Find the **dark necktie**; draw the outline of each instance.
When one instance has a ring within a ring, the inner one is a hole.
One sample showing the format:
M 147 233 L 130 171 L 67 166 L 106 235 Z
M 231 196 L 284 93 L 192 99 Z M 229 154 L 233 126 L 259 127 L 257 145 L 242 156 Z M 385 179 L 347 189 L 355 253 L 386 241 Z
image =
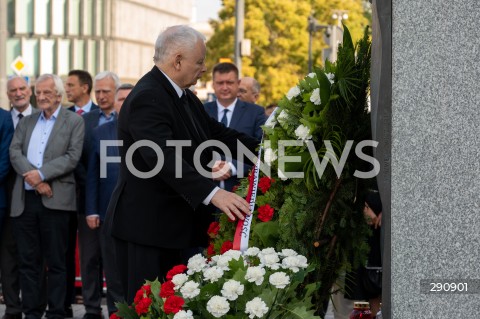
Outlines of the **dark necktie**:
M 82 109 L 78 109 L 76 112 L 77 114 L 81 116 L 84 112 L 85 113 Z
M 226 126 L 224 127 L 228 127 L 228 121 L 227 114 L 229 110 L 228 109 L 224 109 L 224 113 L 222 118 L 220 122 Z
M 18 117 L 19 121 L 20 120 L 25 116 L 21 113 L 19 113 L 17 117 Z

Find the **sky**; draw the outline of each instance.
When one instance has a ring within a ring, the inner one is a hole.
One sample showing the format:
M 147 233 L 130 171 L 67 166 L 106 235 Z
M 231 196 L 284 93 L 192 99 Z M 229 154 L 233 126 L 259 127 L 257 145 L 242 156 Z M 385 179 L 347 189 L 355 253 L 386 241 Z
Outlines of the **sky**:
M 196 5 L 197 17 L 197 22 L 206 22 L 211 18 L 215 19 L 218 15 L 217 14 L 219 10 L 221 7 L 221 0 L 195 0 Z

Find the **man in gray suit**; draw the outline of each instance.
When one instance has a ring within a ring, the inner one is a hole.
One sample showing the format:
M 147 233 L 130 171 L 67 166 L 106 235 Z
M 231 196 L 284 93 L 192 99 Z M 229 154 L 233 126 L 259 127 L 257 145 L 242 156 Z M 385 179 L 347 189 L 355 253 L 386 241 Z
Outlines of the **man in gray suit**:
M 56 75 L 46 74 L 38 77 L 35 89 L 37 103 L 41 112 L 25 117 L 17 126 L 10 147 L 10 158 L 13 168 L 17 173 L 12 194 L 11 213 L 13 220 L 14 235 L 18 245 L 22 299 L 22 309 L 26 319 L 37 319 L 43 316 L 41 281 L 42 267 L 47 266 L 47 280 L 48 318 L 64 318 L 64 303 L 66 288 L 66 278 L 65 255 L 67 247 L 69 216 L 76 211 L 75 181 L 73 172 L 81 156 L 84 134 L 84 124 L 81 117 L 61 107 L 60 103 L 64 93 L 63 81 Z

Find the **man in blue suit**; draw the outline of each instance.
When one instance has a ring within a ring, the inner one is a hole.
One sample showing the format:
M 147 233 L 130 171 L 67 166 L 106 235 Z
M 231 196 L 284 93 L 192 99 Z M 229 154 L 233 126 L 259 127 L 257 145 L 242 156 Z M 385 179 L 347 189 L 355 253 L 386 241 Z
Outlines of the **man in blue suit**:
M 239 74 L 238 69 L 233 63 L 219 63 L 213 69 L 213 86 L 217 100 L 205 104 L 205 109 L 210 116 L 228 127 L 256 138 L 260 140 L 262 136 L 262 131 L 261 126 L 265 123 L 266 119 L 264 109 L 260 106 L 237 99 L 239 88 Z M 236 161 L 229 162 L 221 161 L 217 167 L 223 172 L 220 176 L 216 177 L 220 187 L 228 191 L 232 190 L 234 186 L 238 184 L 237 172 L 238 166 Z M 244 164 L 244 176 L 246 176 L 250 167 Z
M 90 229 L 95 230 L 99 234 L 99 238 L 101 254 L 107 287 L 107 306 L 109 314 L 117 311 L 114 302 L 121 301 L 125 299 L 115 261 L 114 245 L 113 238 L 102 230 L 103 223 L 105 219 L 107 208 L 118 178 L 120 163 L 115 161 L 115 158 L 119 159 L 119 151 L 117 146 L 112 145 L 112 142 L 117 140 L 117 118 L 112 121 L 108 122 L 93 129 L 91 140 L 91 148 L 89 153 L 87 179 L 86 180 L 86 221 Z M 114 107 L 117 117 L 124 101 L 133 88 L 132 84 L 123 84 L 116 90 Z M 102 141 L 107 141 L 109 146 L 105 148 L 106 150 L 106 158 L 102 158 Z M 105 165 L 105 171 L 102 175 L 102 165 Z M 109 161 L 103 162 L 108 159 Z

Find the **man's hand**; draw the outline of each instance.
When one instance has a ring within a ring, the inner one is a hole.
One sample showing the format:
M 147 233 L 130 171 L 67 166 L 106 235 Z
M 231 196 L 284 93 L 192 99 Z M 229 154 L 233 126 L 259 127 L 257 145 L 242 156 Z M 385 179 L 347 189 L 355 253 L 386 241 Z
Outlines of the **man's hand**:
M 86 221 L 88 225 L 91 229 L 95 229 L 99 227 L 100 225 L 100 221 L 99 216 L 93 215 L 95 216 L 88 216 L 86 217 Z
M 251 214 L 248 203 L 242 198 L 234 193 L 229 192 L 222 189 L 219 189 L 215 194 L 211 200 L 211 203 L 219 209 L 228 216 L 230 220 L 234 220 L 237 218 L 243 220 L 245 214 L 250 215 Z
M 41 195 L 48 196 L 46 197 L 50 198 L 54 195 L 53 194 L 52 190 L 49 184 L 44 182 L 40 182 L 35 188 L 36 192 Z
M 42 181 L 40 174 L 38 170 L 31 170 L 23 174 L 24 180 L 31 186 L 35 188 L 38 184 L 39 185 Z
M 232 171 L 229 163 L 225 161 L 216 161 L 213 167 L 212 168 L 212 175 L 214 180 L 219 181 L 225 180 L 231 177 Z

